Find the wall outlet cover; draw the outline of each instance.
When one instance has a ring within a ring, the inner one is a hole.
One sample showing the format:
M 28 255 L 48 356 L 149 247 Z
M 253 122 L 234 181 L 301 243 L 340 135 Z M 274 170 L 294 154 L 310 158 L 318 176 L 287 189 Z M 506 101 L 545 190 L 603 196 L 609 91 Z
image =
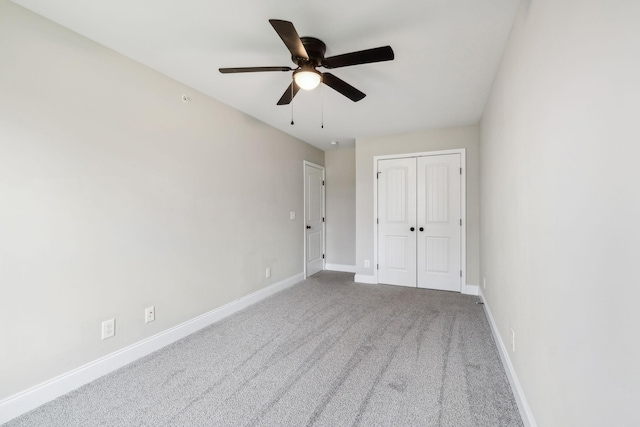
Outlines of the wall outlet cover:
M 115 335 L 115 319 L 109 319 L 107 320 L 102 322 L 102 340 L 112 337 Z
M 147 323 L 151 322 L 155 320 L 155 308 L 156 307 L 152 306 L 145 309 L 145 323 Z

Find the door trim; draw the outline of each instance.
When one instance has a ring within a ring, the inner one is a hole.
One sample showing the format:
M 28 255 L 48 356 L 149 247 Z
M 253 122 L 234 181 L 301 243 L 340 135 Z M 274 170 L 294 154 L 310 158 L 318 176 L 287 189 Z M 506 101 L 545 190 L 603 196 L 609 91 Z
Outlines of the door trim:
M 450 154 L 459 154 L 462 169 L 460 190 L 461 194 L 461 215 L 462 219 L 461 234 L 461 266 L 462 274 L 460 292 L 465 294 L 467 273 L 466 268 L 466 227 L 467 221 L 466 216 L 466 148 L 423 152 L 373 156 L 373 215 L 374 257 L 374 271 L 373 278 L 375 284 L 379 283 L 378 278 L 378 226 L 377 222 L 378 194 L 377 185 L 378 161 L 381 160 L 443 155 Z
M 325 171 L 325 167 L 305 160 L 303 162 L 303 220 L 302 224 L 303 240 L 303 271 L 304 279 L 307 279 L 307 245 L 306 220 L 307 216 L 306 207 L 307 203 L 306 172 L 307 167 L 311 167 L 319 169 L 322 171 L 322 176 L 323 182 L 326 182 Z M 325 255 L 326 243 L 326 221 L 323 221 L 322 226 L 322 251 Z M 323 218 L 326 218 L 326 211 L 325 190 L 326 186 L 322 185 L 322 214 Z M 326 266 L 326 254 L 322 261 L 322 270 L 325 270 Z

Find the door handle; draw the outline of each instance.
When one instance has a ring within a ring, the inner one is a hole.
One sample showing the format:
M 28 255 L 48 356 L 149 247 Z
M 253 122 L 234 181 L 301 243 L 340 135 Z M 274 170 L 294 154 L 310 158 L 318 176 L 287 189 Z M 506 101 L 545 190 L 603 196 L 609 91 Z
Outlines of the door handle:
M 421 226 L 419 229 L 420 232 L 423 232 L 424 230 L 423 226 L 422 228 Z
M 306 228 L 307 229 L 311 229 L 311 226 L 307 225 Z
M 415 231 L 415 229 L 416 228 L 412 227 L 411 226 L 410 231 L 414 232 L 412 231 Z

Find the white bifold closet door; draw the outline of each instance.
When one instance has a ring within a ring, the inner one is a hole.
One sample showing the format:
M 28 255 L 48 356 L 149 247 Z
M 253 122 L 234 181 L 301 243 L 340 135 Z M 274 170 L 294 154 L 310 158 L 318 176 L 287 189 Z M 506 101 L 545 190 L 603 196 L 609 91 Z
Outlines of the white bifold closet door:
M 461 162 L 459 153 L 429 156 L 382 160 L 378 162 L 378 282 L 382 283 L 454 291 L 461 291 L 461 179 L 460 168 Z

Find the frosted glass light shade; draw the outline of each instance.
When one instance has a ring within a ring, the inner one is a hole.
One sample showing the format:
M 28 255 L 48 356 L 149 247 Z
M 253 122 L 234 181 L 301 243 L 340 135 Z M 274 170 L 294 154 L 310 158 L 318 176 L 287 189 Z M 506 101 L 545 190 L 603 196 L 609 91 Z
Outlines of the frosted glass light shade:
M 297 85 L 302 89 L 307 90 L 311 90 L 315 88 L 320 84 L 321 80 L 321 73 L 313 69 L 308 69 L 306 70 L 297 70 L 294 74 L 294 79 Z

